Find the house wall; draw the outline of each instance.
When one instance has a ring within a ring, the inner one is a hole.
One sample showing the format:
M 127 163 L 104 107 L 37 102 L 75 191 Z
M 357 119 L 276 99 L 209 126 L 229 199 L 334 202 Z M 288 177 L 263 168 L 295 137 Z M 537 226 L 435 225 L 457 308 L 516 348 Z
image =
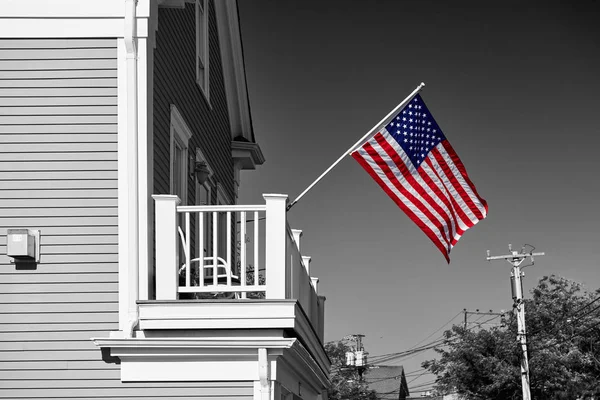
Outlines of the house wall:
M 146 399 L 251 398 L 253 389 L 251 382 L 203 383 L 120 383 L 120 365 L 103 361 L 101 351 L 91 343 L 91 337 L 107 337 L 110 331 L 118 330 L 117 159 L 117 39 L 0 39 L 0 399 L 42 399 L 127 398 Z M 37 266 L 13 264 L 6 254 L 6 231 L 10 228 L 41 229 L 41 258 Z
M 184 8 L 159 8 L 158 26 L 154 59 L 154 194 L 169 194 L 170 167 L 169 163 L 170 107 L 173 103 L 180 112 L 193 134 L 188 147 L 189 155 L 194 156 L 197 146 L 201 149 L 215 173 L 215 178 L 220 184 L 229 198 L 234 199 L 234 182 L 230 127 L 223 78 L 214 4 L 209 1 L 209 26 L 210 100 L 206 99 L 196 81 L 195 7 L 193 3 L 186 3 Z M 195 186 L 193 180 L 188 178 L 188 204 L 195 204 Z M 215 189 L 212 194 L 214 202 L 217 194 Z

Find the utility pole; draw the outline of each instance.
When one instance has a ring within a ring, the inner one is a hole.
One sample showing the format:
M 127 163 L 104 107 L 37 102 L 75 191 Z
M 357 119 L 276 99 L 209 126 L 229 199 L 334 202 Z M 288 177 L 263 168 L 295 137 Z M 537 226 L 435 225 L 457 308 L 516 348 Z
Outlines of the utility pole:
M 367 367 L 367 354 L 364 350 L 362 339 L 365 335 L 361 334 L 353 334 L 345 337 L 342 339 L 349 340 L 353 340 L 355 343 L 355 347 L 353 347 L 352 351 L 346 352 L 346 366 L 357 371 L 359 376 L 359 380 L 362 380 L 362 376 L 364 372 Z
M 542 252 L 534 253 L 531 250 L 528 254 L 523 247 L 520 252 L 512 250 L 512 245 L 508 244 L 510 254 L 499 256 L 490 256 L 490 251 L 487 249 L 487 261 L 504 259 L 513 266 L 511 273 L 511 290 L 514 303 L 513 307 L 517 317 L 518 330 L 517 339 L 520 343 L 522 352 L 521 365 L 521 378 L 522 384 L 523 400 L 531 400 L 527 348 L 526 336 L 525 313 L 523 298 L 522 279 L 524 275 L 520 266 L 526 258 L 530 258 L 532 263 L 526 266 L 534 265 L 534 256 L 542 256 L 546 254 Z

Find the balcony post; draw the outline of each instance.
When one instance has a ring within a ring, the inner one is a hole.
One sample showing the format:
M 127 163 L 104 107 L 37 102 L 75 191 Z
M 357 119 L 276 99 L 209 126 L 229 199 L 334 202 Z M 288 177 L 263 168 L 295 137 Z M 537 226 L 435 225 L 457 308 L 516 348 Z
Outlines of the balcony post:
M 177 253 L 177 213 L 176 208 L 180 201 L 177 195 L 151 195 L 155 202 L 155 221 L 156 243 L 156 300 L 173 300 L 177 299 L 178 284 Z
M 310 277 L 310 269 L 311 257 L 309 256 L 302 256 L 303 263 L 306 270 L 308 276 Z
M 266 288 L 266 299 L 285 299 L 286 295 L 286 250 L 287 228 L 286 215 L 287 195 L 277 194 L 263 194 L 266 204 L 265 245 Z
M 298 251 L 301 255 L 301 242 L 302 230 L 296 229 L 291 229 L 293 237 L 298 249 Z
M 317 333 L 322 342 L 324 340 L 324 336 L 325 314 L 325 307 L 326 297 L 324 296 L 318 296 L 319 303 L 318 322 L 318 326 Z

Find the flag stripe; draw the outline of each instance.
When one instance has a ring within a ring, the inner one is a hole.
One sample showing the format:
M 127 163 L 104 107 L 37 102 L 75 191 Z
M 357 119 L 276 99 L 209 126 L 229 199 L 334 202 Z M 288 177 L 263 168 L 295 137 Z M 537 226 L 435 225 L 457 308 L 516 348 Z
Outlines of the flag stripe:
M 445 242 L 447 248 L 450 242 L 448 230 L 439 229 L 444 227 L 443 222 L 434 215 L 429 208 L 425 206 L 422 201 L 413 194 L 411 190 L 403 185 L 397 178 L 391 170 L 384 158 L 387 158 L 387 154 L 377 143 L 376 137 L 373 144 L 370 141 L 363 146 L 369 156 L 375 161 L 380 170 L 385 176 L 384 182 L 387 180 L 393 187 L 389 186 L 391 190 L 396 189 L 421 213 L 416 213 L 435 233 L 440 235 L 441 239 Z M 382 137 L 380 132 L 376 136 Z M 377 151 L 374 146 L 378 147 Z
M 462 162 L 453 148 L 450 143 L 446 140 L 444 143 L 444 148 L 449 157 L 451 158 L 453 163 L 459 171 L 461 179 L 467 184 L 470 190 L 470 195 L 478 206 L 484 218 L 487 216 L 488 207 L 487 203 L 484 199 L 480 197 L 474 185 L 470 179 L 466 170 Z
M 444 185 L 449 191 L 459 206 L 465 213 L 469 217 L 470 223 L 469 225 L 473 226 L 480 218 L 480 212 L 475 213 L 473 209 L 467 203 L 471 201 L 467 194 L 465 194 L 463 188 L 456 180 L 455 176 L 452 171 L 450 166 L 448 166 L 440 152 L 438 146 L 431 151 L 432 164 L 438 174 L 442 180 Z
M 446 196 L 453 211 L 457 217 L 456 220 L 463 230 L 463 232 L 474 225 L 471 219 L 457 202 L 455 196 L 456 194 L 444 183 L 444 179 L 440 174 L 442 171 L 436 168 L 437 164 L 431 155 L 430 155 L 421 166 L 419 170 L 421 174 L 427 174 L 431 179 L 434 185 L 436 185 Z
M 388 195 L 403 211 L 425 234 L 442 253 L 449 263 L 449 252 L 446 247 L 428 226 L 415 215 L 411 210 L 383 181 L 363 156 L 362 149 L 358 149 L 351 154 L 353 158 L 354 158 Z
M 443 184 L 441 179 L 431 166 L 430 167 L 431 161 L 428 157 L 417 171 L 422 180 L 433 190 L 450 211 L 453 220 L 458 227 L 457 230 L 461 235 L 470 227 L 470 219 L 467 217 Z
M 451 159 L 447 154 L 442 146 L 438 145 L 431 153 L 433 155 L 451 184 L 459 196 L 461 206 L 465 209 L 468 209 L 474 216 L 473 222 L 475 223 L 484 217 L 481 211 L 474 202 L 469 193 L 470 189 L 463 179 L 455 165 L 453 164 Z
M 406 182 L 429 206 L 436 215 L 442 224 L 441 226 L 437 224 L 435 226 L 444 228 L 447 237 L 452 242 L 456 236 L 462 234 L 460 227 L 456 227 L 451 212 L 447 206 L 439 197 L 423 180 L 416 172 L 410 163 L 405 153 L 395 140 L 388 133 L 385 129 L 382 134 L 378 134 L 374 137 L 378 143 L 386 153 L 389 160 L 388 164 L 393 164 L 396 170 L 392 172 L 397 176 L 402 176 Z M 412 167 L 409 170 L 408 166 Z

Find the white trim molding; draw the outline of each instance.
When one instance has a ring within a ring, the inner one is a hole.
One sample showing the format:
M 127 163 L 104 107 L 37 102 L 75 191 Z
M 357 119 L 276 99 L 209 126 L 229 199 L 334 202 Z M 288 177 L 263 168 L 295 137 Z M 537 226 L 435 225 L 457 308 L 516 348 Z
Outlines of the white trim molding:
M 145 335 L 141 331 L 136 338 L 98 338 L 92 339 L 95 345 L 103 349 L 108 349 L 111 357 L 117 357 L 121 364 L 121 381 L 132 382 L 233 381 L 254 381 L 259 393 L 255 398 L 264 398 L 282 385 L 289 391 L 305 399 L 317 399 L 330 385 L 328 372 L 324 371 L 297 338 L 289 338 L 282 329 L 246 330 L 241 329 L 225 332 L 216 330 L 188 331 L 182 337 L 182 332 L 154 331 Z
M 241 136 L 250 142 L 254 142 L 245 73 L 239 24 L 239 20 L 236 0 L 220 0 L 214 2 L 217 20 L 223 72 L 230 123 L 232 139 Z
M 187 189 L 189 170 L 188 160 L 189 158 L 189 141 L 192 136 L 192 132 L 179 111 L 175 105 L 171 103 L 170 112 L 170 174 L 170 193 L 174 195 L 181 195 L 181 200 L 183 205 L 187 205 Z M 180 176 L 176 176 L 174 165 L 176 161 L 180 161 Z M 175 179 L 181 180 L 179 181 L 181 192 L 175 194 Z M 176 160 L 177 147 L 181 147 L 181 159 Z
M 209 55 L 210 37 L 209 23 L 210 7 L 208 0 L 195 0 L 195 33 L 196 55 L 195 63 L 196 71 L 196 82 L 210 106 L 210 59 Z

